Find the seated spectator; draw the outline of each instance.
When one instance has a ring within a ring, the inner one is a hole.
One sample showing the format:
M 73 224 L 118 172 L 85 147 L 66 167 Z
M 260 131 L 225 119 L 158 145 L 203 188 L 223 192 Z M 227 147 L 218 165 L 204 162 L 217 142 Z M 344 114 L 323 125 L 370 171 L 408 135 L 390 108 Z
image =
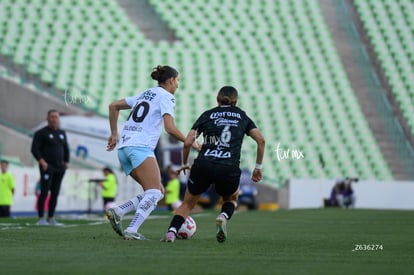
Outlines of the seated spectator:
M 357 181 L 357 179 L 351 179 L 348 178 L 344 179 L 337 179 L 331 193 L 330 200 L 330 206 L 335 206 L 343 208 L 346 207 L 346 208 L 351 207 L 352 209 L 355 205 L 355 196 L 351 185 L 352 181 Z

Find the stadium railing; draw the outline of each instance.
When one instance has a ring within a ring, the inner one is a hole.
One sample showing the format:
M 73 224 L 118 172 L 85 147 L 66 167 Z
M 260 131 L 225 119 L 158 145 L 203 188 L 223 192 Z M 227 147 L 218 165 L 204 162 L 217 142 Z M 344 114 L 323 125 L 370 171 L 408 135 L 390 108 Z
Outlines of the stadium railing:
M 361 22 L 371 42 L 373 50 L 376 53 L 379 65 L 381 66 L 389 84 L 390 90 L 399 106 L 403 116 L 410 128 L 410 132 L 414 135 L 414 119 L 411 114 L 414 109 L 414 93 L 412 81 L 412 66 L 414 59 L 412 52 L 412 43 L 414 36 L 410 30 L 414 27 L 414 21 L 412 15 L 406 15 L 406 11 L 412 11 L 414 5 L 409 1 L 379 1 L 354 1 L 355 9 L 361 16 Z
M 359 69 L 365 80 L 369 88 L 369 92 L 378 109 L 381 116 L 381 119 L 391 141 L 396 149 L 399 156 L 402 162 L 406 172 L 410 175 L 411 179 L 414 179 L 414 170 L 411 168 L 414 167 L 414 151 L 405 134 L 397 117 L 395 116 L 391 106 L 383 88 L 381 85 L 375 72 L 371 71 L 371 61 L 362 43 L 359 43 L 360 38 L 355 26 L 356 25 L 350 24 L 351 20 L 348 9 L 343 0 L 335 2 L 337 13 L 342 21 L 347 23 L 342 24 L 343 26 L 347 26 L 347 38 L 353 47 L 353 52 L 355 59 L 359 61 Z

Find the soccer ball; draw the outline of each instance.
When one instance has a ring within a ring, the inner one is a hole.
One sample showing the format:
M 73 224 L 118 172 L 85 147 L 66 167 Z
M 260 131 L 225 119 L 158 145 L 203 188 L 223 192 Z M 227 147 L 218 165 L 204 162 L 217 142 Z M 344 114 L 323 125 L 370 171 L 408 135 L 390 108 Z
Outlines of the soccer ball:
M 189 216 L 188 215 L 186 219 L 180 228 L 177 233 L 177 237 L 180 239 L 189 239 L 193 237 L 196 231 L 196 224 L 193 218 Z

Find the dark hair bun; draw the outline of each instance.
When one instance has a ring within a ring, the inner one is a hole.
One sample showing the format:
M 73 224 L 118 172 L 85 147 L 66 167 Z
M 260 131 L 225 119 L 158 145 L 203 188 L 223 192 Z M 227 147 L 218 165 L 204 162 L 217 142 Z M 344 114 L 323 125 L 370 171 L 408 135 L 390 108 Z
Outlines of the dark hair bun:
M 222 96 L 220 99 L 222 105 L 231 105 L 233 101 L 232 98 L 231 98 L 228 96 Z
M 173 68 L 169 66 L 165 66 L 157 65 L 159 66 L 155 67 L 151 73 L 151 78 L 157 81 L 158 81 L 159 84 L 164 83 L 168 80 L 168 79 L 177 77 L 178 75 L 178 71 Z
M 156 66 L 158 67 L 153 68 L 153 70 L 151 74 L 151 78 L 158 81 L 160 77 L 163 67 L 160 65 Z

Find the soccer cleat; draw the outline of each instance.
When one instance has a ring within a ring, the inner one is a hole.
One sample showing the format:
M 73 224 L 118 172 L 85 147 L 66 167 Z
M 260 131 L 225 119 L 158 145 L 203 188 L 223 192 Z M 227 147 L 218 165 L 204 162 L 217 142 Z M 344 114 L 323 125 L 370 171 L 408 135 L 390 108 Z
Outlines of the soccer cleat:
M 124 231 L 123 236 L 124 240 L 150 240 L 141 234 L 137 232 L 137 233 L 130 232 L 126 231 Z
M 62 226 L 65 224 L 57 222 L 55 218 L 50 218 L 48 221 L 49 225 L 54 226 Z
M 160 241 L 163 242 L 171 242 L 171 243 L 175 241 L 176 236 L 174 232 L 170 231 L 166 233 Z
M 216 220 L 216 226 L 217 230 L 216 237 L 217 241 L 221 243 L 225 241 L 227 237 L 226 225 L 227 221 L 225 217 L 223 215 L 219 215 Z
M 40 218 L 36 224 L 36 225 L 43 226 L 49 226 L 49 222 L 45 219 L 47 218 Z
M 117 214 L 114 208 L 109 208 L 106 213 L 106 215 L 108 218 L 112 226 L 112 227 L 117 234 L 122 237 L 123 236 L 124 236 L 122 227 L 121 216 Z

